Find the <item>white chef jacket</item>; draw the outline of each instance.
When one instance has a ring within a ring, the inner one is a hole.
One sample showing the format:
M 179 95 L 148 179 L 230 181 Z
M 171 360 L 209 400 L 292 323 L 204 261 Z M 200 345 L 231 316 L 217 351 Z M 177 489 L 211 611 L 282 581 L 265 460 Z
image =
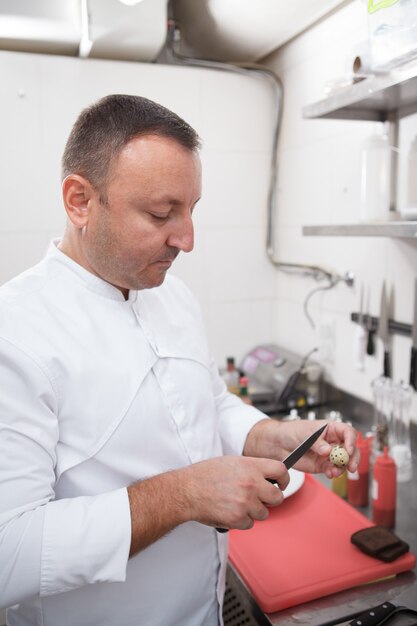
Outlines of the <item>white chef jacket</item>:
M 205 525 L 189 522 L 179 527 L 129 560 L 131 525 L 127 487 L 135 481 L 222 454 L 241 454 L 248 431 L 265 415 L 228 394 L 209 355 L 199 309 L 190 292 L 181 281 L 168 275 L 160 288 L 131 292 L 126 302 L 119 290 L 85 270 L 51 244 L 46 259 L 0 288 L 0 606 L 9 607 L 6 622 L 12 626 L 210 626 L 220 624 L 228 538 Z

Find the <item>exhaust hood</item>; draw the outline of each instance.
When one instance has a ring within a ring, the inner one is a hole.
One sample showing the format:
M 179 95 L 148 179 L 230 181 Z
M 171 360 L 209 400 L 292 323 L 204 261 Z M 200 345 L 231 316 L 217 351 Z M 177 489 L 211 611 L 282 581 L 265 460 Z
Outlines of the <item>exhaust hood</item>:
M 0 0 L 0 49 L 137 61 L 156 61 L 165 43 L 168 13 L 181 26 L 184 48 L 183 53 L 190 56 L 228 62 L 251 62 L 259 60 L 341 4 L 346 4 L 347 0 L 171 0 L 168 7 L 168 0 L 141 0 L 133 4 L 134 0 L 31 0 Z

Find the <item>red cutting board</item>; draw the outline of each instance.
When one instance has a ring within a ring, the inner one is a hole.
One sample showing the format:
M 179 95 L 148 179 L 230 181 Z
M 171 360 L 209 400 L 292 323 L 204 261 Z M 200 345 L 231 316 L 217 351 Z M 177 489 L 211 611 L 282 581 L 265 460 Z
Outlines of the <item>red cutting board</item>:
M 234 530 L 229 532 L 229 559 L 250 590 L 258 604 L 264 612 L 271 613 L 387 576 L 412 569 L 416 562 L 415 556 L 409 552 L 391 563 L 386 563 L 364 554 L 349 541 L 352 533 L 360 529 L 374 525 L 369 519 L 311 476 L 306 475 L 304 483 L 300 490 L 284 501 L 279 507 L 271 508 L 269 519 L 256 523 L 250 531 Z

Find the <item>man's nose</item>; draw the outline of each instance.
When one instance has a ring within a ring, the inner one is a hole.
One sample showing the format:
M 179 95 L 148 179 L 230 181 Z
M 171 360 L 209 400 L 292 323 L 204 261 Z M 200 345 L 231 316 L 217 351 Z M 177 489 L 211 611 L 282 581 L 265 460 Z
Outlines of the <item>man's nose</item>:
M 191 215 L 179 220 L 174 231 L 170 235 L 167 241 L 167 246 L 174 247 L 184 252 L 192 252 L 194 245 L 194 227 Z

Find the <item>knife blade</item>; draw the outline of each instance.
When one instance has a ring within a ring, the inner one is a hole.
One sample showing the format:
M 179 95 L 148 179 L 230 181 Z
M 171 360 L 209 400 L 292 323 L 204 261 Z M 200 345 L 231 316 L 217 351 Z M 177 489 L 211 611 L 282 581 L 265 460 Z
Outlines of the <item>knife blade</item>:
M 417 279 L 416 277 L 414 287 L 414 316 L 412 330 L 412 345 L 411 350 L 410 373 L 410 384 L 413 388 L 417 390 Z
M 324 431 L 327 427 L 327 424 L 325 424 L 315 431 L 309 436 L 293 451 L 283 460 L 285 467 L 289 470 L 311 447 Z M 223 533 L 228 532 L 228 529 L 222 528 L 217 527 L 216 529 L 219 533 Z M 266 479 L 273 484 L 278 485 L 277 481 L 274 479 L 270 479 Z
M 382 287 L 380 310 L 380 316 L 378 326 L 378 335 L 383 343 L 384 355 L 383 370 L 383 374 L 386 378 L 391 376 L 391 370 L 389 346 L 389 326 L 388 309 L 386 293 L 385 286 L 385 280 Z
M 315 431 L 309 436 L 293 451 L 283 460 L 284 465 L 288 470 L 293 467 L 298 460 L 308 451 L 328 426 L 325 424 Z M 277 481 L 271 479 L 267 479 L 274 484 L 277 484 Z

